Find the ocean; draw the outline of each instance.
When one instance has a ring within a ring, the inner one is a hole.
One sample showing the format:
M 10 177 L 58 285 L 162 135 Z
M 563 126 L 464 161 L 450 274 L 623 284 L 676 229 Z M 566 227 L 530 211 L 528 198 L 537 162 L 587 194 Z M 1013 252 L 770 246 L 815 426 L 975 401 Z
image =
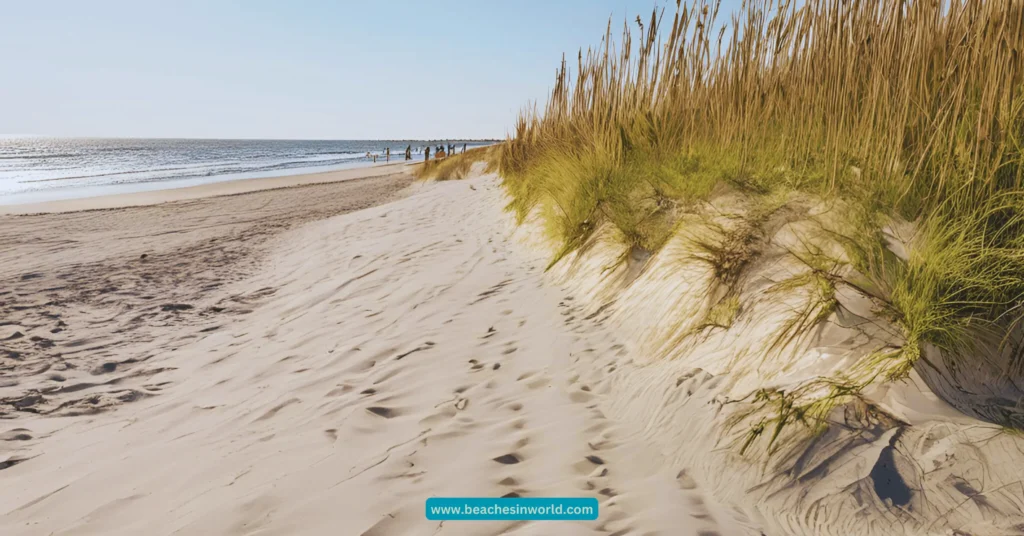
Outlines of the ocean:
M 392 161 L 404 158 L 405 148 L 410 144 L 421 160 L 423 147 L 455 143 L 460 150 L 465 142 L 470 148 L 489 144 L 488 142 L 457 140 L 435 141 L 417 140 L 250 140 L 143 139 L 4 137 L 0 139 L 0 204 L 17 204 L 182 187 L 221 181 L 311 173 L 374 165 L 367 153 L 382 155 L 387 147 L 391 149 Z

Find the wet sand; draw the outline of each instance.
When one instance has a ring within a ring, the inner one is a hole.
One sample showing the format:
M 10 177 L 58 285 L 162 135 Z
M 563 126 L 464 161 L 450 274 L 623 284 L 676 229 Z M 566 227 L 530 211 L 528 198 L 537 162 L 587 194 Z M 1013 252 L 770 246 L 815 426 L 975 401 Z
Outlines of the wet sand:
M 0 215 L 11 214 L 25 214 L 67 212 L 151 205 L 169 202 L 191 200 L 307 185 L 331 183 L 348 180 L 390 176 L 407 173 L 414 163 L 403 162 L 380 164 L 368 167 L 276 177 L 232 180 L 193 186 L 160 190 L 88 197 L 84 198 L 10 205 L 0 204 Z

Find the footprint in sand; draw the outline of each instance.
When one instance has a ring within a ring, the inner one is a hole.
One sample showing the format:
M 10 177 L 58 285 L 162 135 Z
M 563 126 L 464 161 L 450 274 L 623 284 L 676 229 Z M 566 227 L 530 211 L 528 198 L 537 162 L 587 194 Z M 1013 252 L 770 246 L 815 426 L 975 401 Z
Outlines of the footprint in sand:
M 99 375 L 114 372 L 119 364 L 115 362 L 107 362 L 93 369 L 91 372 L 92 375 Z
M 604 467 L 605 462 L 601 457 L 594 455 L 586 455 L 584 459 L 577 462 L 572 465 L 573 474 L 582 475 L 593 476 L 594 472 L 607 474 L 606 468 Z M 605 469 L 605 471 L 601 471 L 600 469 Z
M 679 487 L 684 490 L 691 490 L 696 489 L 697 485 L 693 478 L 689 476 L 685 469 L 678 472 L 677 477 L 676 477 Z
M 353 390 L 354 388 L 353 386 L 346 384 L 342 384 L 344 385 L 339 385 L 324 395 L 327 397 L 332 397 L 339 396 L 343 394 L 347 393 Z
M 386 419 L 390 419 L 399 415 L 400 415 L 400 412 L 392 408 L 376 406 L 366 408 L 368 412 L 377 415 Z
M 26 428 L 16 428 L 0 434 L 0 441 L 27 441 L 33 439 L 33 437 Z
M 689 502 L 693 512 L 689 515 L 694 519 L 709 522 L 713 524 L 717 524 L 713 516 L 706 506 L 704 499 L 698 495 L 695 494 L 689 497 Z M 705 530 L 697 533 L 700 535 L 717 535 L 717 532 Z
M 20 463 L 27 460 L 29 458 L 16 458 L 12 457 L 4 461 L 0 461 L 0 470 L 4 470 Z
M 570 401 L 577 403 L 584 403 L 589 402 L 594 399 L 595 394 L 591 393 L 589 387 L 584 386 L 581 389 L 572 391 L 569 395 Z
M 493 458 L 493 461 L 497 462 L 504 465 L 518 464 L 523 460 L 518 454 L 510 453 Z

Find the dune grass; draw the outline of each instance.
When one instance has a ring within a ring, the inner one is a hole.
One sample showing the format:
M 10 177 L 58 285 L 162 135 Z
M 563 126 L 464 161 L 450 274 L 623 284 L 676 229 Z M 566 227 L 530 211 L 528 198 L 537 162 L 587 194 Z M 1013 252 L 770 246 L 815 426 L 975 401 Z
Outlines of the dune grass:
M 518 219 L 539 210 L 558 246 L 555 261 L 580 247 L 603 225 L 615 225 L 626 246 L 655 251 L 675 232 L 677 218 L 726 189 L 756 200 L 796 191 L 841 200 L 850 208 L 844 240 L 853 266 L 872 282 L 893 321 L 904 330 L 906 346 L 878 363 L 888 381 L 906 377 L 926 343 L 968 360 L 978 336 L 1006 336 L 1022 321 L 1024 295 L 1024 2 L 971 0 L 782 1 L 750 0 L 726 21 L 717 1 L 692 0 L 680 3 L 672 16 L 655 9 L 650 18 L 626 25 L 619 40 L 613 39 L 610 23 L 599 48 L 578 52 L 573 79 L 564 56 L 551 94 L 542 111 L 530 106 L 519 116 L 514 135 L 501 147 L 498 164 Z M 706 251 L 724 279 L 734 279 L 750 244 L 742 236 Z M 832 311 L 833 269 L 811 277 L 820 298 L 793 329 L 816 323 Z M 918 232 L 906 258 L 898 258 L 887 246 L 882 229 L 893 221 L 913 222 Z
M 489 146 L 470 149 L 463 153 L 451 155 L 441 159 L 430 160 L 417 167 L 415 171 L 416 176 L 421 179 L 452 180 L 461 180 L 467 176 L 473 164 L 477 162 L 487 162 L 487 171 L 494 171 L 496 167 L 496 161 L 498 146 Z

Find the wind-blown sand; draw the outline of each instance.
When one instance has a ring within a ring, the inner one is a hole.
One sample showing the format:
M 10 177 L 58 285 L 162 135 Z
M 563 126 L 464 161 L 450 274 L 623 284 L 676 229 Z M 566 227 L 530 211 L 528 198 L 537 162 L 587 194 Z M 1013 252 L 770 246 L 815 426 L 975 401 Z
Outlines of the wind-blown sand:
M 700 490 L 686 470 L 644 439 L 644 422 L 616 422 L 604 416 L 602 392 L 581 379 L 628 359 L 629 348 L 598 320 L 574 315 L 572 297 L 543 279 L 544 256 L 515 242 L 495 176 L 457 182 L 410 185 L 409 177 L 395 176 L 124 209 L 0 218 L 3 373 L 0 391 L 0 534 L 593 534 L 759 534 L 741 512 L 721 506 Z M 433 496 L 505 496 L 598 496 L 602 515 L 595 522 L 430 522 L 424 516 L 424 499 Z

